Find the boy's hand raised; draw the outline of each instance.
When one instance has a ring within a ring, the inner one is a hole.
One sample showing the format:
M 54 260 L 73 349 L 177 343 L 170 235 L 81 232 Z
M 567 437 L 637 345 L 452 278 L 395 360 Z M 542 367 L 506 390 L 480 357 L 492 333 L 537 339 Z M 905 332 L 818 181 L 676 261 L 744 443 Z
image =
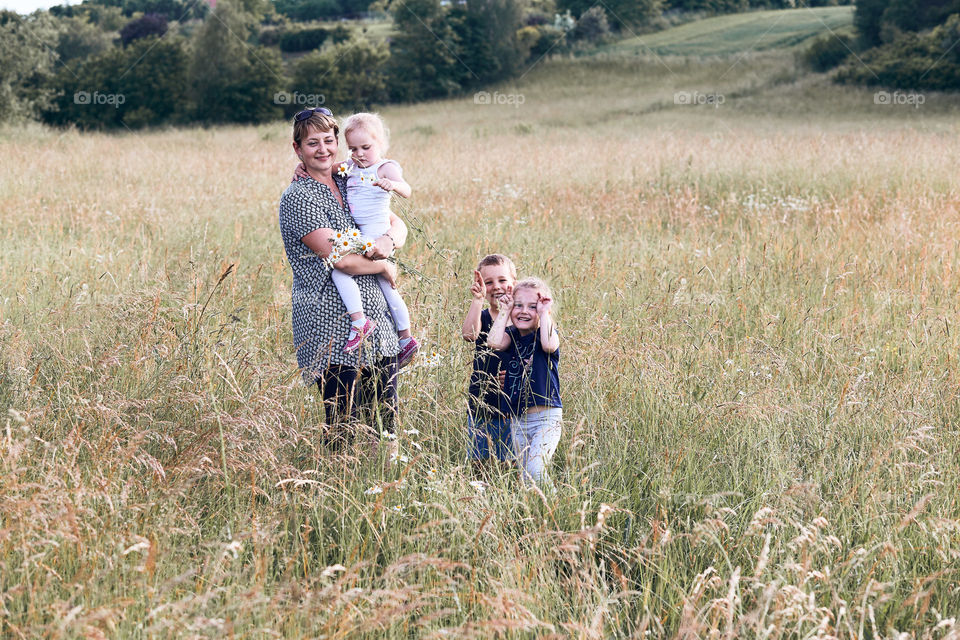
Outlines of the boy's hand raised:
M 512 293 L 506 293 L 499 297 L 499 309 L 502 311 L 508 311 L 512 308 L 514 303 Z M 539 302 L 538 307 L 539 309 Z
M 486 289 L 479 271 L 475 270 L 474 273 L 474 281 L 471 286 L 471 292 L 474 298 L 478 300 L 484 299 L 486 295 Z

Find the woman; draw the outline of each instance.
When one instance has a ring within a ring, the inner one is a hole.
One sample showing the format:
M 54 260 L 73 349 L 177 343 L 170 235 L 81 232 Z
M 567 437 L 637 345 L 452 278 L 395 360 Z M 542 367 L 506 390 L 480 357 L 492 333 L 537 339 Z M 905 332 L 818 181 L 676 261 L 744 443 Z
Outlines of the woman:
M 331 268 L 325 260 L 332 248 L 330 239 L 334 231 L 356 227 L 345 200 L 346 179 L 336 175 L 339 128 L 329 109 L 321 107 L 300 112 L 295 116 L 292 145 L 310 177 L 292 182 L 282 195 L 279 208 L 279 222 L 286 254 L 293 273 L 292 294 L 293 335 L 298 364 L 307 384 L 318 383 L 325 404 L 328 425 L 341 425 L 348 420 L 358 421 L 363 413 L 370 413 L 368 424 L 393 432 L 396 411 L 398 338 L 376 276 L 381 275 L 392 281 L 396 276 L 396 266 L 384 259 L 405 242 L 407 231 L 403 222 L 392 213 L 390 230 L 374 241 L 375 247 L 364 256 L 352 254 L 341 258 L 337 264 L 341 270 L 357 277 L 366 316 L 376 323 L 374 332 L 359 350 L 345 354 L 344 349 L 351 322 L 336 288 L 331 282 Z M 338 441 L 347 434 L 340 428 L 331 438 Z

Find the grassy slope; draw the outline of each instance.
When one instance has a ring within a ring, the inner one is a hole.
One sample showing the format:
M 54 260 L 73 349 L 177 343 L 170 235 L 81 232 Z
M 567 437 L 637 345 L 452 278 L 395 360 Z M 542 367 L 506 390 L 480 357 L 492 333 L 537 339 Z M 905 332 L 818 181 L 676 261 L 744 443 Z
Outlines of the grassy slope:
M 701 20 L 652 34 L 626 39 L 604 48 L 603 52 L 641 55 L 653 53 L 660 56 L 726 56 L 751 51 L 761 51 L 790 48 L 822 34 L 832 31 L 848 30 L 852 23 L 853 7 L 846 6 L 742 13 Z
M 401 257 L 418 270 L 401 281 L 418 328 L 443 360 L 403 375 L 404 414 L 400 448 L 410 461 L 385 470 L 379 457 L 336 458 L 318 446 L 321 413 L 310 393 L 297 385 L 290 342 L 289 273 L 276 230 L 276 203 L 294 164 L 287 125 L 106 135 L 32 129 L 3 131 L 0 223 L 0 407 L 16 409 L 0 436 L 0 635 L 7 637 L 420 637 L 528 637 L 549 632 L 571 637 L 708 636 L 791 638 L 825 632 L 848 638 L 922 631 L 957 613 L 955 584 L 960 556 L 957 331 L 960 268 L 955 239 L 960 220 L 958 120 L 955 100 L 935 95 L 919 110 L 874 106 L 870 93 L 796 75 L 790 54 L 776 51 L 739 61 L 561 60 L 538 65 L 518 83 L 499 90 L 524 94 L 521 107 L 478 105 L 467 99 L 385 109 L 397 157 L 416 193 L 400 210 L 415 231 Z M 564 335 L 562 374 L 567 429 L 553 467 L 560 494 L 547 500 L 519 491 L 508 473 L 478 494 L 464 459 L 463 393 L 470 352 L 458 335 L 476 257 L 494 249 L 516 256 L 522 272 L 545 276 L 555 287 Z M 674 105 L 673 91 L 729 90 L 720 108 Z M 617 510 L 598 519 L 603 502 Z M 237 269 L 216 287 L 228 264 Z

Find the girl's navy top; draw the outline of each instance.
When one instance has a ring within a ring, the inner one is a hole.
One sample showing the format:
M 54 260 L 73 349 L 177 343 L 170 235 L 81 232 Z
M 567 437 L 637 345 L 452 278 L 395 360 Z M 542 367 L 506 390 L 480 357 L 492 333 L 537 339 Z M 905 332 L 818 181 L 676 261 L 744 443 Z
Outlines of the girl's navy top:
M 509 398 L 509 404 L 512 414 L 520 416 L 531 406 L 562 407 L 560 395 L 558 370 L 560 350 L 549 353 L 545 352 L 542 347 L 539 329 L 523 337 L 516 328 L 512 326 L 506 329 L 512 344 L 500 354 L 506 374 L 504 391 Z

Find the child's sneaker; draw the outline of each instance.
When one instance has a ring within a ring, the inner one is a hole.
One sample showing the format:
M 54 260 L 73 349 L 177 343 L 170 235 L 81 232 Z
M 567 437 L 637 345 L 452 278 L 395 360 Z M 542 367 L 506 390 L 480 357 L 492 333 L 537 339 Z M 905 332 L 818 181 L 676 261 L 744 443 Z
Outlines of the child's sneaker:
M 411 337 L 405 343 L 401 344 L 401 349 L 398 355 L 398 370 L 401 369 L 410 363 L 419 349 L 420 346 L 416 339 Z
M 367 318 L 361 327 L 351 326 L 351 334 L 344 347 L 343 352 L 348 353 L 353 352 L 359 348 L 365 338 L 371 334 L 374 330 L 376 325 L 373 321 Z

